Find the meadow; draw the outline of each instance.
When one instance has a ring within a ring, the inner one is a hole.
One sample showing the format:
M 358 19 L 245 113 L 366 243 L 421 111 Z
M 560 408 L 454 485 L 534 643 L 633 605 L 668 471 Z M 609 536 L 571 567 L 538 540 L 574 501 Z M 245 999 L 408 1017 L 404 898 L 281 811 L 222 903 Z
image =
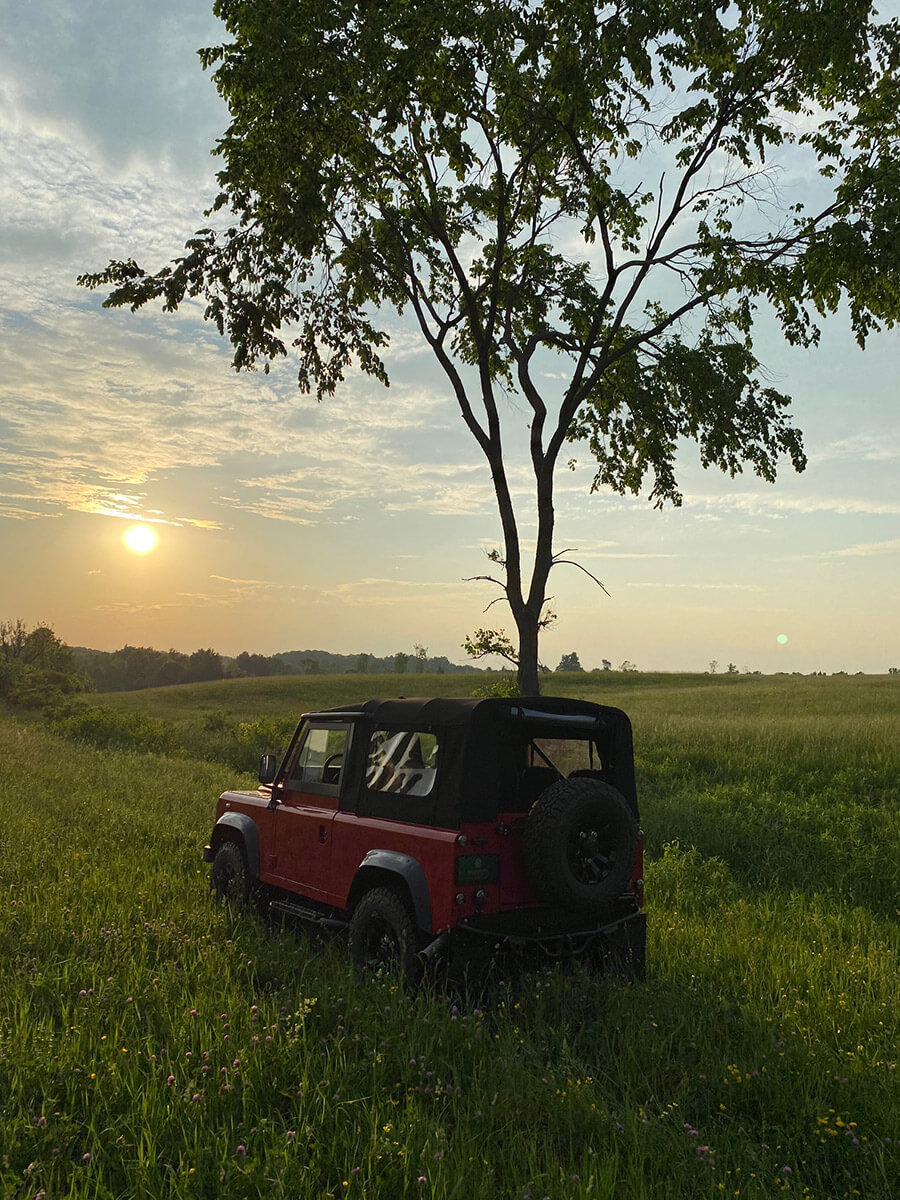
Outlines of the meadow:
M 337 676 L 233 681 L 92 698 L 89 712 L 48 722 L 0 719 L 0 1196 L 44 1200 L 63 1198 L 427 1197 L 442 1200 L 622 1200 L 777 1195 L 884 1200 L 900 1193 L 900 1090 L 897 1079 L 900 985 L 900 684 L 898 678 L 603 675 L 554 676 L 545 689 L 622 706 L 633 718 L 647 856 L 648 979 L 639 985 L 598 977 L 581 968 L 500 981 L 488 999 L 432 989 L 410 999 L 392 980 L 359 980 L 349 968 L 345 944 L 230 916 L 210 902 L 200 849 L 209 836 L 215 797 L 226 786 L 253 784 L 241 767 L 284 736 L 302 710 L 397 692 L 466 695 L 484 676 Z

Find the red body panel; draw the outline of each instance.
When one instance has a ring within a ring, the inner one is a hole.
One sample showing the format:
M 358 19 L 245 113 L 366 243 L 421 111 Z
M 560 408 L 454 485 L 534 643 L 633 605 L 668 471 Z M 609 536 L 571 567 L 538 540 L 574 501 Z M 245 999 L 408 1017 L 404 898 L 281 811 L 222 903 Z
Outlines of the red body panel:
M 411 826 L 405 822 L 338 812 L 336 798 L 293 792 L 286 793 L 285 800 L 272 809 L 267 796 L 258 792 L 227 792 L 219 800 L 216 819 L 226 812 L 243 812 L 252 818 L 259 832 L 261 856 L 260 881 L 292 891 L 340 910 L 345 910 L 356 873 L 370 850 L 386 850 L 412 856 L 422 867 L 429 885 L 433 933 L 438 933 L 479 912 L 499 912 L 541 905 L 525 874 L 521 850 L 524 821 L 521 813 L 503 814 L 496 824 L 464 826 L 460 831 L 415 826 L 415 845 L 410 844 Z M 499 857 L 499 881 L 464 887 L 456 884 L 456 859 L 472 852 Z M 643 904 L 643 890 L 635 886 L 643 876 L 643 847 L 641 842 L 632 879 L 639 906 Z M 483 904 L 474 903 L 475 891 L 485 892 Z

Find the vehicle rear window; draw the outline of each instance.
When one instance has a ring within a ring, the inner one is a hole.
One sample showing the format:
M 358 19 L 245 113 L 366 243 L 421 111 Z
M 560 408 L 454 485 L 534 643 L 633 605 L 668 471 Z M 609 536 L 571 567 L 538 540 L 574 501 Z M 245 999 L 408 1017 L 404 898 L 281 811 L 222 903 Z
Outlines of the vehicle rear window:
M 599 771 L 602 767 L 596 747 L 589 739 L 559 739 L 537 738 L 532 741 L 533 750 L 530 757 L 533 765 L 552 764 L 562 776 L 568 776 L 574 771 Z
M 376 730 L 371 737 L 366 768 L 366 786 L 373 791 L 414 796 L 426 796 L 432 791 L 437 771 L 438 745 L 436 735 L 424 732 L 387 730 Z

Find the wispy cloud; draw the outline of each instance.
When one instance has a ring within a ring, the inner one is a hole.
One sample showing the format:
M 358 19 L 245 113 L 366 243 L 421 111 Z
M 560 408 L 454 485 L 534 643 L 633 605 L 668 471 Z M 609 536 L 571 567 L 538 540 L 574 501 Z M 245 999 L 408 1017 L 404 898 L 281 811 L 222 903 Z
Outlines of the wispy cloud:
M 634 581 L 625 583 L 625 587 L 632 588 L 661 589 L 670 590 L 689 590 L 730 592 L 735 591 L 757 593 L 765 590 L 761 585 L 734 583 L 718 583 L 691 581 L 687 582 L 654 581 Z
M 843 515 L 891 516 L 900 514 L 900 500 L 883 500 L 866 495 L 847 496 L 815 494 L 798 494 L 751 492 L 734 492 L 715 496 L 695 494 L 685 496 L 684 507 L 689 510 L 710 509 L 726 512 L 742 512 L 754 517 L 778 518 L 788 515 L 809 515 L 821 513 Z
M 884 541 L 869 543 L 860 543 L 843 548 L 825 551 L 822 557 L 867 557 L 888 554 L 895 554 L 900 552 L 900 539 L 892 539 Z

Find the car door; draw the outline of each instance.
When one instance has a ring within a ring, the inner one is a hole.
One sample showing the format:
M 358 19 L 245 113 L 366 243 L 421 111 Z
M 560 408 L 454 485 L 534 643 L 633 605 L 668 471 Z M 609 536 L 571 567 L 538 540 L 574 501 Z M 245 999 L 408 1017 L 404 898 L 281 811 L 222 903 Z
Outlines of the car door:
M 312 719 L 301 733 L 288 764 L 274 823 L 275 862 L 273 868 L 275 882 L 295 893 L 326 903 L 341 903 L 330 877 L 334 817 L 338 809 L 350 736 L 350 725 Z

